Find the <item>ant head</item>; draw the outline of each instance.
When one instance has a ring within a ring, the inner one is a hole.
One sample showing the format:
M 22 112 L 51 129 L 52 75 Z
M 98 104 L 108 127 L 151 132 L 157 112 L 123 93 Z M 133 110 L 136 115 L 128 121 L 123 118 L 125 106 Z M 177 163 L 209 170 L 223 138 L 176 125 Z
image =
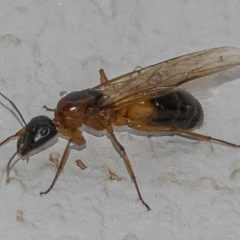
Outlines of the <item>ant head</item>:
M 47 142 L 57 134 L 57 129 L 51 120 L 51 119 L 46 116 L 41 115 L 33 118 L 31 120 L 24 128 L 24 129 L 17 142 L 17 151 L 21 156 L 25 156 L 29 154 L 32 150 L 34 150 L 43 145 Z
M 19 158 L 12 163 L 14 159 L 18 154 L 23 157 L 28 157 L 28 154 L 33 150 L 34 150 L 48 142 L 52 138 L 57 135 L 58 131 L 51 119 L 46 116 L 38 116 L 33 118 L 27 125 L 21 113 L 15 104 L 10 99 L 0 92 L 0 96 L 6 99 L 12 106 L 18 114 L 25 126 L 21 129 L 15 134 L 10 136 L 6 139 L 0 143 L 0 147 L 1 146 L 16 138 L 18 139 L 17 144 L 17 150 L 12 156 L 9 160 L 7 166 L 7 182 L 10 180 L 9 175 L 12 168 L 21 158 Z

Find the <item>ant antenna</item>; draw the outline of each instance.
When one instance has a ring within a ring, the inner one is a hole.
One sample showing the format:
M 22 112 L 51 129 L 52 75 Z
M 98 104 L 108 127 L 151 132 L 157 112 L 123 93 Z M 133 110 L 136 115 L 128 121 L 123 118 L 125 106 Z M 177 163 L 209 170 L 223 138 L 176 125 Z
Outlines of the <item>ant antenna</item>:
M 13 155 L 8 162 L 7 167 L 7 174 L 6 183 L 9 183 L 10 179 L 9 177 L 10 173 L 10 172 L 12 168 L 20 159 L 20 157 L 16 159 L 12 164 L 12 162 L 14 158 L 18 153 L 18 151 L 16 151 Z
M 19 115 L 21 119 L 25 126 L 26 125 L 27 125 L 22 115 L 15 104 L 13 103 L 15 102 L 13 102 L 3 94 L 0 92 L 0 95 L 4 98 L 9 101 L 9 102 L 13 107 Z

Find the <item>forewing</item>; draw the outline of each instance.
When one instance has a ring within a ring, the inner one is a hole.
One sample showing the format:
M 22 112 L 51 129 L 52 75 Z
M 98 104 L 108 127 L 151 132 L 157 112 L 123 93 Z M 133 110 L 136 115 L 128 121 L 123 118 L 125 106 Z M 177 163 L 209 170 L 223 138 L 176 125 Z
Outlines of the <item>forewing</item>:
M 99 99 L 98 105 L 103 107 L 113 105 L 117 106 L 131 102 L 141 100 L 141 99 L 164 95 L 172 91 L 181 86 L 182 87 L 191 81 L 215 73 L 240 65 L 240 49 L 233 47 L 220 47 L 188 54 L 178 57 L 135 71 L 126 74 L 108 81 L 93 88 L 99 90 L 103 93 L 103 97 Z

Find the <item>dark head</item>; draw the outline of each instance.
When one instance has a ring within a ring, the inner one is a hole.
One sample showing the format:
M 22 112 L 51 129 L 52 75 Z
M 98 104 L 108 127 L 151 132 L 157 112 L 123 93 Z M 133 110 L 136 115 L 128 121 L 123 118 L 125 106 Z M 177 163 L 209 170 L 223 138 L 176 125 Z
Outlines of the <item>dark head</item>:
M 25 156 L 31 152 L 33 150 L 34 150 L 43 145 L 47 142 L 57 134 L 57 130 L 55 126 L 52 122 L 51 119 L 46 116 L 41 115 L 33 118 L 31 120 L 25 127 L 23 132 L 20 136 L 17 142 L 17 151 L 21 156 Z

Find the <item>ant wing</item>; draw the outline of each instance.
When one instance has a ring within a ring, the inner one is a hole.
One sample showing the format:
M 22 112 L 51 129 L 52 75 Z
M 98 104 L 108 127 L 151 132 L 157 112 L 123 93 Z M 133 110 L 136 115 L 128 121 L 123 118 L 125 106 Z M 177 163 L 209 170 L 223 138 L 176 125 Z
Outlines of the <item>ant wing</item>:
M 141 100 L 145 98 L 150 98 L 165 95 L 179 87 L 183 88 L 188 83 L 196 79 L 209 75 L 240 65 L 240 49 L 233 47 L 222 47 L 218 48 L 215 48 L 192 53 L 178 57 L 135 71 L 123 75 L 108 81 L 93 88 L 100 91 L 104 94 L 98 101 L 99 106 L 104 107 L 113 105 L 117 106 L 131 102 Z

